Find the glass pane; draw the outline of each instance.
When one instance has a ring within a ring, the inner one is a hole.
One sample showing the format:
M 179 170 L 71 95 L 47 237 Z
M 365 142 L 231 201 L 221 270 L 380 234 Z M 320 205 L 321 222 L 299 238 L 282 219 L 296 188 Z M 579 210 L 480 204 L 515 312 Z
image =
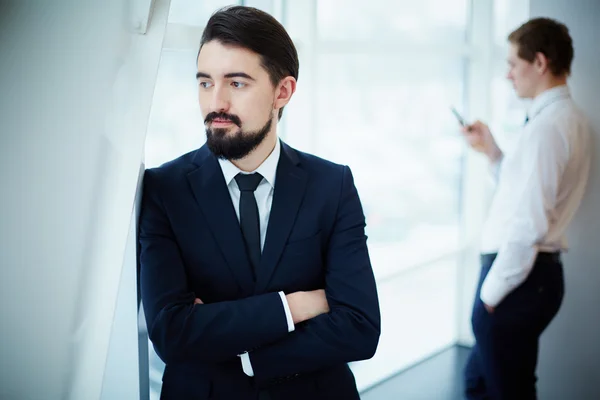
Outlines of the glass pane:
M 354 2 L 349 6 L 350 2 L 343 0 L 317 0 L 317 23 L 318 35 L 320 39 L 334 40 L 369 40 L 386 38 L 395 39 L 402 39 L 416 43 L 437 43 L 441 42 L 460 43 L 464 42 L 466 34 L 468 0 L 398 0 L 394 1 L 384 0 L 375 0 Z
M 526 21 L 529 16 L 529 0 L 495 0 L 493 5 L 494 31 L 494 40 L 495 44 L 504 47 L 508 46 L 507 38 L 510 33 L 524 22 Z
M 225 6 L 239 4 L 241 1 L 221 0 L 171 0 L 170 10 L 168 20 L 169 23 L 183 24 L 187 25 L 204 27 L 212 14 L 217 10 Z
M 319 56 L 316 101 L 317 150 L 320 156 L 351 166 L 367 218 L 367 231 L 374 269 L 378 279 L 447 252 L 455 251 L 458 245 L 458 227 L 461 162 L 464 146 L 459 136 L 456 122 L 449 110 L 451 104 L 462 109 L 463 87 L 463 62 L 460 58 L 453 60 L 434 56 L 413 58 L 401 54 L 376 57 L 363 55 L 335 55 Z
M 204 126 L 197 98 L 197 86 L 195 78 L 197 50 L 183 51 L 163 50 L 159 67 L 147 133 L 145 160 L 147 167 L 154 167 L 201 146 L 205 140 Z
M 413 270 L 396 278 L 378 283 L 378 292 L 382 317 L 381 336 L 376 354 L 372 359 L 352 364 L 352 369 L 355 375 L 359 390 L 363 390 L 396 373 L 453 344 L 455 340 L 457 309 L 457 286 L 453 284 L 456 280 L 458 257 L 450 257 L 445 260 Z M 389 399 L 419 399 L 419 396 L 411 397 L 407 392 L 407 396 L 390 396 Z M 449 398 L 449 393 L 440 393 L 439 399 Z

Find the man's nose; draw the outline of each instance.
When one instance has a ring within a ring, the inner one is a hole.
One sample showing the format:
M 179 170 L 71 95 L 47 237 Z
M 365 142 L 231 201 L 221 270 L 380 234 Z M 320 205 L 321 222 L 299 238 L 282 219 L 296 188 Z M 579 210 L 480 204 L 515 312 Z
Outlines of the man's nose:
M 230 105 L 230 100 L 227 91 L 221 88 L 215 87 L 212 97 L 211 101 L 211 105 L 210 107 L 212 112 L 228 112 Z

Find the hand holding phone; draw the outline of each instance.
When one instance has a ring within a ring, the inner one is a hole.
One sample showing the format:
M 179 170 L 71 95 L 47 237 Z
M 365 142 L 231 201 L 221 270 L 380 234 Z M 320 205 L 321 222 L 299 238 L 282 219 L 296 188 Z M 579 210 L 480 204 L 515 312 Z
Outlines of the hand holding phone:
M 454 107 L 450 107 L 453 113 L 462 127 L 461 131 L 467 142 L 473 149 L 486 155 L 493 162 L 502 157 L 502 152 L 496 143 L 487 125 L 480 121 L 476 121 L 468 125 L 463 117 L 458 113 Z

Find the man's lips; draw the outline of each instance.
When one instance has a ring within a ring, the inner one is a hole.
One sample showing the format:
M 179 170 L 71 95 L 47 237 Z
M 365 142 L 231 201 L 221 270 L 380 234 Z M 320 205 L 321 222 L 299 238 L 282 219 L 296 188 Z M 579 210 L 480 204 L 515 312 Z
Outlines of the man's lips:
M 217 119 L 215 119 L 208 124 L 210 124 L 214 126 L 225 126 L 229 125 L 234 124 L 231 120 Z

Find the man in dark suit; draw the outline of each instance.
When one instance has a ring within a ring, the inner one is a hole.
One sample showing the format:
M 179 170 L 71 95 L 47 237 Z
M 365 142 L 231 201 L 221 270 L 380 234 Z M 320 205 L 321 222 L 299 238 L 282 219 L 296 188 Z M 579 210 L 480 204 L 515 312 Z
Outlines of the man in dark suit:
M 380 314 L 375 283 L 366 243 L 364 215 L 350 169 L 292 149 L 277 138 L 277 122 L 295 90 L 299 67 L 296 49 L 284 28 L 270 15 L 249 7 L 230 7 L 213 14 L 204 31 L 197 62 L 200 107 L 206 124 L 207 144 L 199 149 L 146 172 L 139 234 L 142 298 L 151 341 L 165 365 L 161 399 L 249 399 L 359 399 L 355 382 L 347 362 L 372 358 L 380 336 Z

